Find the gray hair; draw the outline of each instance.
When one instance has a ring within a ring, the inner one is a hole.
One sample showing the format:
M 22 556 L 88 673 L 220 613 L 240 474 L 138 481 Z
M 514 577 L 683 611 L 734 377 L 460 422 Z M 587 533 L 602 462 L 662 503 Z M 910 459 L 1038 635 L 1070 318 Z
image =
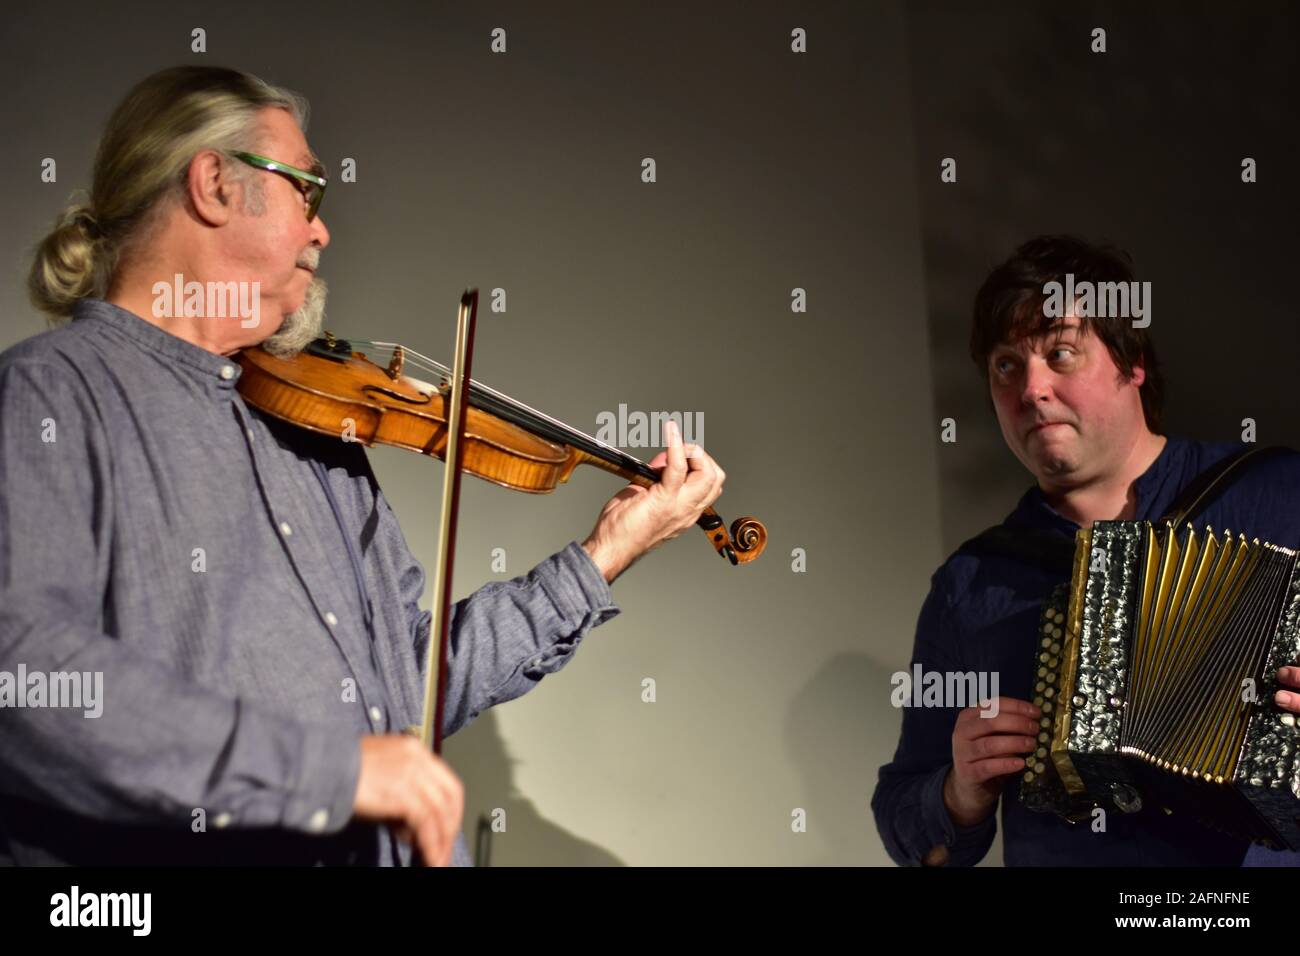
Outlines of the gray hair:
M 200 150 L 214 149 L 226 152 L 255 150 L 257 111 L 267 107 L 285 108 L 305 132 L 309 114 L 309 102 L 298 93 L 271 85 L 251 74 L 219 67 L 185 66 L 160 71 L 144 79 L 129 92 L 110 117 L 96 155 L 89 199 L 73 198 L 58 217 L 54 229 L 37 244 L 28 279 L 29 298 L 54 324 L 70 316 L 76 301 L 87 296 L 104 297 L 121 262 L 148 237 L 169 200 L 183 197 L 190 163 Z M 235 178 L 247 182 L 250 172 L 237 163 L 232 168 Z

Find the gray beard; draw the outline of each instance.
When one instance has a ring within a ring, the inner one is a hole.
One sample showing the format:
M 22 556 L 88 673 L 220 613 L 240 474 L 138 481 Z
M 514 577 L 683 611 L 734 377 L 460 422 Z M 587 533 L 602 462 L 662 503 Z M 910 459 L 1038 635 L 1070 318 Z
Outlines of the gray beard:
M 298 310 L 286 316 L 278 330 L 260 344 L 266 351 L 278 357 L 288 359 L 293 357 L 315 339 L 320 337 L 324 319 L 327 294 L 327 283 L 314 275 L 308 286 L 303 303 Z

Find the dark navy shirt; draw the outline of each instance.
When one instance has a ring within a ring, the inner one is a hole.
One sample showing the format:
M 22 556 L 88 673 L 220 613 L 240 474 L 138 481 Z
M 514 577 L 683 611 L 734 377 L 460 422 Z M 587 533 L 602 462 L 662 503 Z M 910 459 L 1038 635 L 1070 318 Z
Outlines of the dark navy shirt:
M 1062 576 L 1014 558 L 961 547 L 935 573 L 919 616 L 912 661 L 925 671 L 998 673 L 1000 695 L 1029 700 L 1036 629 L 1042 604 Z M 1018 801 L 1019 774 L 1010 775 L 1000 803 L 1006 865 L 1293 865 L 1300 862 L 1300 854 L 1256 847 L 1150 805 L 1137 814 L 1107 813 L 1105 832 L 1094 832 L 1089 823 L 1070 824 L 1052 814 L 1029 811 Z M 916 866 L 931 849 L 946 846 L 950 865 L 974 865 L 984 857 L 996 834 L 996 813 L 974 828 L 955 827 L 944 806 L 941 787 L 951 766 L 951 736 L 959 708 L 911 707 L 904 709 L 901 739 L 893 760 L 881 769 L 872 807 L 887 852 L 899 864 Z M 1246 472 L 1191 521 L 1198 528 L 1210 527 L 1293 548 L 1300 546 L 1300 453 L 1292 452 L 1242 465 Z M 1136 519 L 1156 521 L 1167 513 L 1181 490 L 1206 468 L 1247 445 L 1229 443 L 1205 443 L 1170 437 L 1158 458 L 1135 483 Z M 1051 529 L 1070 540 L 1080 526 L 1056 512 L 1034 485 L 1004 522 L 1006 527 Z

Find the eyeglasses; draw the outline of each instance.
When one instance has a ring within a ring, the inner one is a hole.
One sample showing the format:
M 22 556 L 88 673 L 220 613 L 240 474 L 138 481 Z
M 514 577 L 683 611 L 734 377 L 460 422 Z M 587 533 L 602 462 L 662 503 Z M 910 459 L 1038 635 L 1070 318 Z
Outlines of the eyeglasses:
M 327 185 L 327 180 L 313 173 L 255 154 L 244 152 L 233 152 L 231 155 L 249 165 L 282 175 L 289 179 L 303 195 L 306 206 L 306 216 L 308 221 L 312 221 L 316 216 Z

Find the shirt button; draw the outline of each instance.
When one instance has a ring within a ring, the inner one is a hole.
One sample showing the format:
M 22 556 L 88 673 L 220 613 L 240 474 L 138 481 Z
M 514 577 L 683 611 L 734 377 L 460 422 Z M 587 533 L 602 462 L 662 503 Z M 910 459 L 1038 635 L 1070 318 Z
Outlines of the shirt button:
M 325 621 L 330 627 L 334 627 L 338 622 L 336 615 L 332 612 L 326 612 L 324 616 Z
M 250 441 L 254 439 L 254 433 L 252 429 L 248 427 L 247 431 L 247 435 Z
M 218 829 L 222 829 L 228 826 L 232 820 L 231 814 L 224 812 L 217 814 L 213 821 L 213 825 Z
M 285 537 L 292 535 L 292 530 L 290 525 L 286 522 L 281 522 L 280 526 L 279 526 L 282 533 Z
M 313 813 L 308 822 L 308 829 L 314 832 L 320 832 L 324 830 L 328 822 L 329 815 L 327 810 L 322 808 Z
M 235 371 L 234 365 L 226 365 L 221 368 L 219 375 L 222 379 L 227 381 L 233 378 Z
M 369 714 L 372 721 L 377 724 L 382 721 L 383 714 L 381 709 L 375 705 L 370 708 Z

